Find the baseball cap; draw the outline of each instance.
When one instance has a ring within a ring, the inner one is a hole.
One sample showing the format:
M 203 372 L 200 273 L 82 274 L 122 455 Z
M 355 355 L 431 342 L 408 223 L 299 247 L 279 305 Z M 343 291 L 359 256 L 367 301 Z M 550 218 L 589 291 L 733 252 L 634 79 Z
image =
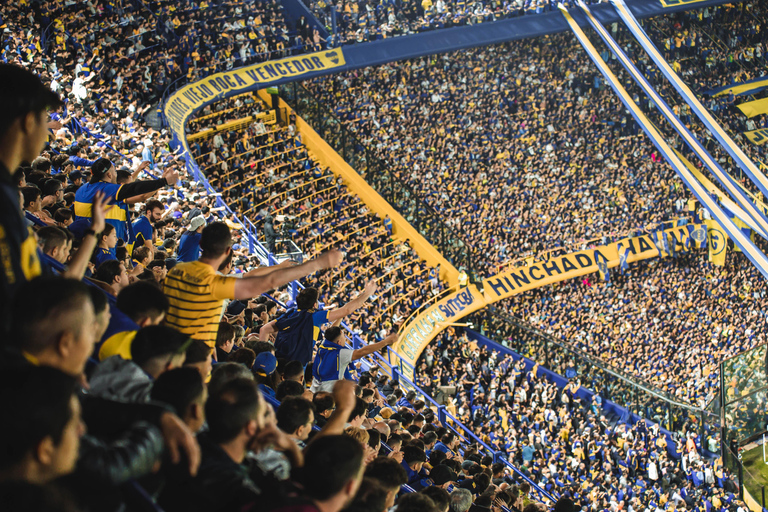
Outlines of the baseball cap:
M 271 374 L 276 370 L 277 364 L 277 360 L 274 355 L 270 352 L 261 352 L 256 358 L 253 368 L 254 372 L 258 374 L 263 376 L 267 376 Z
M 69 173 L 69 179 L 74 182 L 75 180 L 84 178 L 83 177 L 83 173 L 77 170 Z
M 201 227 L 206 225 L 206 222 L 204 217 L 200 216 L 195 216 L 197 217 L 192 218 L 190 222 L 190 230 L 193 231 L 197 230 Z
M 227 315 L 236 316 L 240 314 L 244 311 L 246 306 L 241 302 L 236 300 L 232 300 L 229 304 L 227 308 Z

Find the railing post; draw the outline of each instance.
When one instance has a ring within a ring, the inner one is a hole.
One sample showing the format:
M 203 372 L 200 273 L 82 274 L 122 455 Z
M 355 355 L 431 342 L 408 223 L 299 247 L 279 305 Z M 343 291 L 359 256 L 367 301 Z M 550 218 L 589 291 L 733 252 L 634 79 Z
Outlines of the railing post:
M 362 347 L 362 341 L 360 338 L 356 333 L 352 338 L 352 342 L 353 350 L 356 350 Z
M 498 463 L 502 461 L 502 455 L 503 455 L 501 451 L 493 451 L 492 454 L 494 463 Z
M 437 407 L 438 422 L 439 421 L 441 425 L 445 426 L 446 422 L 446 409 L 445 405 L 441 405 Z
M 396 367 L 392 367 L 392 374 L 393 372 L 392 378 L 394 382 L 398 382 L 400 381 L 400 377 L 402 373 L 401 370 Z
M 736 459 L 738 466 L 739 490 L 739 500 L 744 501 L 744 490 L 743 469 L 743 465 L 741 460 L 739 459 L 738 454 L 734 454 L 736 455 Z

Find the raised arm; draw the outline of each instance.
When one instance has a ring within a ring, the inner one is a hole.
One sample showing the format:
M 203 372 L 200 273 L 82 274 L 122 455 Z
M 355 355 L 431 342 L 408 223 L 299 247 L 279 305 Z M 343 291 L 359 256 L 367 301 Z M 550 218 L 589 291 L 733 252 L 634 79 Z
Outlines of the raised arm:
M 364 289 L 357 297 L 341 307 L 328 312 L 328 321 L 333 322 L 349 315 L 362 306 L 368 299 L 371 296 L 376 292 L 377 286 L 375 281 L 369 281 Z
M 371 354 L 381 349 L 394 343 L 398 338 L 398 334 L 396 333 L 392 333 L 383 340 L 379 342 L 371 344 L 359 349 L 354 350 L 351 359 L 354 361 Z
M 98 235 L 105 229 L 105 212 L 109 207 L 103 193 L 99 192 L 94 197 L 92 207 L 92 220 L 90 229 L 82 240 L 77 252 L 72 257 L 66 269 L 61 275 L 64 277 L 80 280 L 84 277 L 89 261 L 98 241 Z
M 320 270 L 332 268 L 337 266 L 342 262 L 343 256 L 341 252 L 337 250 L 333 250 L 322 254 L 317 258 L 296 266 L 276 269 L 268 274 L 259 276 L 247 277 L 237 280 L 235 287 L 235 299 L 249 299 Z

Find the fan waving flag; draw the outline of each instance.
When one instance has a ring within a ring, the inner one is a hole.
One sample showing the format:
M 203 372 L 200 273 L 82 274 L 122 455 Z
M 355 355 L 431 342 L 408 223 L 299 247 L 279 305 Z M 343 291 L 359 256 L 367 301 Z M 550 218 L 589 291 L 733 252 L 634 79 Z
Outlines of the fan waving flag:
M 628 267 L 628 261 L 629 252 L 626 247 L 624 247 L 622 243 L 617 243 L 617 249 L 619 257 L 619 264 L 621 273 L 624 274 Z
M 610 281 L 610 274 L 608 266 L 607 261 L 603 255 L 599 251 L 595 251 L 594 255 L 595 261 L 597 266 L 600 279 L 606 283 Z

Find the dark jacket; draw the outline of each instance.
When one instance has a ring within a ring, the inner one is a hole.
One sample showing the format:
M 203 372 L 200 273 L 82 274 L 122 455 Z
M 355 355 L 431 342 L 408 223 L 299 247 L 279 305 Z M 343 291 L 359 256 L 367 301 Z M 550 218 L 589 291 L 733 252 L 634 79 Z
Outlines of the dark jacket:
M 96 368 L 90 380 L 90 391 L 92 395 L 104 398 L 129 402 L 145 402 L 149 399 L 152 383 L 151 377 L 132 361 L 123 359 L 120 355 L 116 355 L 108 358 L 100 363 Z

